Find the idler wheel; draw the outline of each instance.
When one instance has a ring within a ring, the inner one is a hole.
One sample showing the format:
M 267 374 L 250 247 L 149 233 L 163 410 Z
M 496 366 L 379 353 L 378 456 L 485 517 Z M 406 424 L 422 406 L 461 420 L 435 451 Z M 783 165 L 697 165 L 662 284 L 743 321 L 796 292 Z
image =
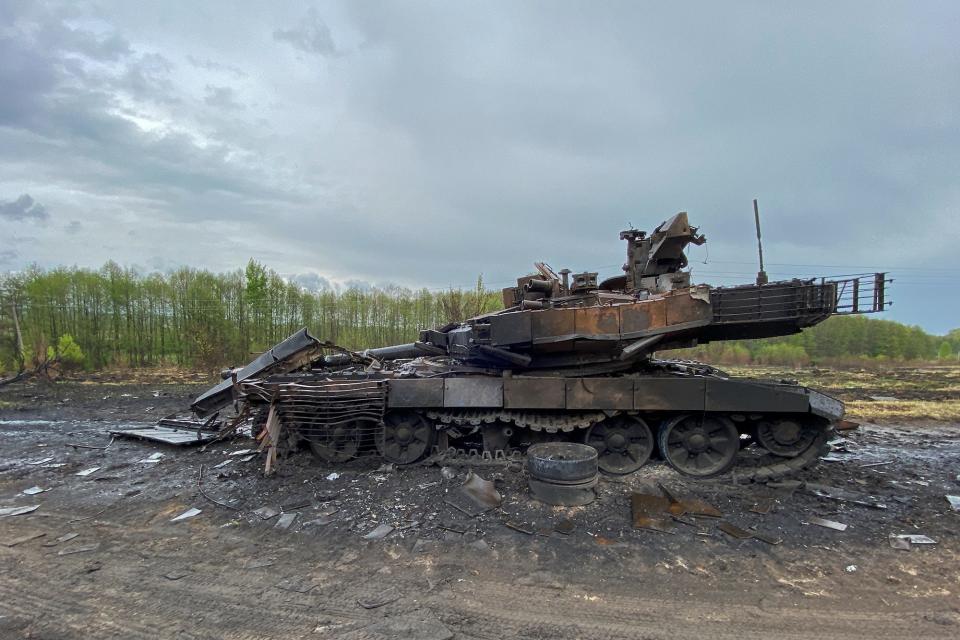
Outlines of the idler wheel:
M 734 463 L 739 447 L 739 435 L 736 427 L 732 421 L 725 417 L 712 415 L 681 415 L 664 423 L 659 432 L 658 441 L 661 453 L 666 461 L 679 472 L 692 477 L 705 478 L 721 474 L 728 470 Z
M 312 452 L 316 457 L 326 462 L 345 462 L 357 456 L 360 446 L 362 421 L 353 421 L 311 433 L 307 441 Z
M 798 456 L 810 447 L 817 435 L 817 429 L 807 428 L 800 422 L 788 419 L 780 419 L 778 420 L 762 421 L 757 424 L 756 431 L 757 442 L 764 448 L 776 455 L 791 458 Z
M 582 444 L 565 442 L 549 442 L 530 446 L 527 451 L 527 467 L 531 478 L 552 483 L 577 483 L 594 479 L 598 471 L 598 455 L 595 448 Z
M 625 475 L 638 470 L 648 461 L 654 449 L 655 441 L 651 430 L 645 421 L 638 417 L 629 415 L 618 415 L 601 421 L 591 426 L 587 432 L 585 442 L 597 450 L 599 469 L 610 475 Z
M 422 416 L 410 411 L 397 411 L 387 413 L 376 435 L 376 445 L 379 452 L 387 461 L 399 464 L 409 464 L 417 461 L 424 457 L 430 450 L 436 439 L 436 432 L 432 425 Z

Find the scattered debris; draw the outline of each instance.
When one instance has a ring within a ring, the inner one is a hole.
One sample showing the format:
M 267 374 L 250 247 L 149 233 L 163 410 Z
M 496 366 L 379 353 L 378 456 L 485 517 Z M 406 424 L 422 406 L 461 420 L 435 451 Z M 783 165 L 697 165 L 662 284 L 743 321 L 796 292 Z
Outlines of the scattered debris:
M 228 459 L 223 461 L 212 467 L 213 469 L 217 469 L 222 468 L 230 464 L 234 461 L 232 458 L 228 458 Z
M 750 507 L 749 511 L 762 515 L 766 515 L 770 513 L 776 501 L 774 498 L 760 498 Z
M 839 531 L 844 531 L 848 528 L 847 524 L 842 523 L 817 517 L 810 517 L 808 523 Z
M 857 571 L 858 569 L 857 565 L 847 565 L 845 568 L 845 572 L 849 573 L 853 573 Z
M 718 523 L 717 528 L 734 538 L 741 539 L 749 539 L 754 537 L 753 533 L 744 529 L 725 521 Z
M 362 537 L 367 540 L 379 540 L 384 538 L 394 530 L 393 526 L 386 524 L 380 524 L 374 529 Z
M 667 533 L 672 533 L 675 527 L 669 513 L 671 502 L 668 497 L 641 493 L 632 493 L 631 498 L 632 526 L 637 529 L 647 529 Z
M 0 543 L 7 547 L 13 547 L 25 542 L 31 541 L 42 537 L 46 536 L 46 532 L 36 532 L 9 540 L 4 541 Z
M 0 508 L 0 517 L 23 515 L 34 511 L 39 508 L 40 505 L 30 505 L 32 506 L 10 507 L 6 507 Z
M 110 432 L 113 436 L 145 440 L 180 446 L 200 444 L 214 440 L 218 435 L 216 431 L 206 431 L 195 429 L 180 429 L 161 426 L 151 426 L 135 429 L 114 430 Z
M 336 472 L 333 472 L 326 476 L 326 480 L 331 481 L 337 480 L 340 476 L 342 474 L 340 474 Z
M 251 512 L 264 520 L 268 520 L 280 514 L 279 510 L 269 506 L 263 506 Z
M 75 473 L 75 476 L 86 477 L 98 471 L 102 467 L 96 466 L 98 467 L 92 467 Z
M 912 547 L 910 541 L 895 535 L 891 534 L 888 539 L 889 544 L 891 548 L 901 550 L 910 550 Z
M 878 509 L 887 509 L 886 505 L 882 503 L 875 497 L 864 493 L 841 488 L 811 483 L 806 483 L 805 489 L 816 496 Z
M 80 535 L 74 532 L 72 532 L 63 535 L 53 540 L 43 543 L 43 547 L 52 547 L 62 543 L 67 542 L 74 539 Z
M 568 519 L 563 519 L 554 526 L 553 530 L 558 533 L 562 534 L 567 535 L 571 534 L 575 528 L 575 524 L 572 520 Z
M 394 602 L 400 599 L 401 595 L 395 588 L 390 588 L 368 599 L 358 599 L 357 601 L 359 605 L 365 609 L 374 609 Z
M 925 535 L 915 534 L 893 534 L 890 538 L 896 538 L 900 540 L 905 540 L 911 544 L 931 544 L 929 545 L 937 544 L 937 541 Z
M 946 495 L 946 499 L 954 511 L 960 511 L 960 496 Z
M 27 461 L 26 464 L 31 465 L 39 465 L 44 464 L 50 462 L 55 459 L 53 458 L 55 457 L 48 457 L 35 461 Z
M 445 499 L 446 503 L 472 517 L 499 507 L 502 501 L 502 497 L 495 487 L 493 482 L 485 480 L 480 476 L 469 470 L 461 487 L 457 490 L 449 492 Z
M 138 463 L 147 464 L 157 463 L 166 455 L 161 452 L 157 452 L 152 454 L 146 458 L 139 460 Z
M 172 581 L 176 581 L 181 579 L 189 574 L 191 572 L 180 570 L 176 570 L 163 574 L 165 578 Z
M 232 505 L 215 499 L 205 492 L 202 484 L 204 467 L 201 463 L 199 470 L 197 485 L 199 493 L 205 498 L 216 505 L 231 509 L 235 511 L 240 511 L 240 509 Z
M 243 449 L 231 452 L 228 455 L 232 457 L 235 456 L 241 456 L 253 452 L 253 449 L 252 449 L 246 448 L 248 449 Z
M 303 527 L 314 526 L 321 526 L 329 524 L 337 519 L 333 516 L 338 512 L 338 509 L 333 509 L 322 513 L 315 519 L 308 521 L 303 524 Z
M 525 524 L 509 521 L 504 521 L 504 525 L 509 528 L 524 534 L 529 535 L 534 535 L 534 530 L 530 526 Z
M 284 512 L 278 519 L 274 526 L 275 528 L 280 529 L 288 529 L 293 523 L 296 519 L 298 515 L 296 512 Z
M 179 515 L 171 519 L 170 522 L 176 522 L 188 519 L 200 514 L 202 510 L 193 507 Z
M 443 479 L 450 480 L 454 480 L 457 476 L 457 472 L 454 468 L 447 466 L 441 468 L 440 472 Z
M 76 546 L 63 549 L 57 553 L 59 556 L 63 556 L 89 552 L 97 550 L 101 545 L 97 542 L 96 544 L 81 546 Z
M 34 486 L 29 488 L 22 491 L 21 493 L 24 495 L 34 495 L 45 492 L 50 491 L 49 487 L 45 489 L 38 486 Z

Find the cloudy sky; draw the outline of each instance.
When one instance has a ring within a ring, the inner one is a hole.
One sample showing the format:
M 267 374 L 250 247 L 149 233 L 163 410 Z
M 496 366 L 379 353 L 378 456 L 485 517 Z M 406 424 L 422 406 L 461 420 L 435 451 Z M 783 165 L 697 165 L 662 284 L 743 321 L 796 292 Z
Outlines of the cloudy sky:
M 768 271 L 775 277 L 890 270 L 896 279 L 891 317 L 941 333 L 960 324 L 960 46 L 960 2 L 683 3 L 683 9 L 639 2 L 77 2 L 61 3 L 0 0 L 0 270 L 31 264 L 101 266 L 107 259 L 158 271 L 185 264 L 217 270 L 235 269 L 253 256 L 280 272 L 311 283 L 361 281 L 432 287 L 469 285 L 481 271 L 492 286 L 503 286 L 537 260 L 612 276 L 624 259 L 618 231 L 631 225 L 648 228 L 684 209 L 710 240 L 690 253 L 696 280 L 729 284 L 751 280 L 756 270 L 751 199 L 760 198 Z

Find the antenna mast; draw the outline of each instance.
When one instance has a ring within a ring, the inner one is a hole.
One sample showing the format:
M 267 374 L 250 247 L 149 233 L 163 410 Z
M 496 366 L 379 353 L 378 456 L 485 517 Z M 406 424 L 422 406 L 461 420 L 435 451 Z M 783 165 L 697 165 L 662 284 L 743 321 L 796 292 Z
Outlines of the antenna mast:
M 764 269 L 763 258 L 760 223 L 758 204 L 757 199 L 753 199 L 753 204 L 758 245 L 759 261 L 759 265 L 760 269 L 757 275 L 756 282 L 757 285 L 764 285 L 768 283 L 768 277 Z

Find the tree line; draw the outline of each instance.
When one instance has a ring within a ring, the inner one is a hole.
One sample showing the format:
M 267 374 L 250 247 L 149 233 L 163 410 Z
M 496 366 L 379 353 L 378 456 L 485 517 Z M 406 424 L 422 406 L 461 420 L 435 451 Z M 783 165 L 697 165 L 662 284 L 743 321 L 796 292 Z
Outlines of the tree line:
M 0 373 L 51 360 L 92 370 L 111 366 L 146 367 L 170 364 L 206 370 L 243 363 L 305 326 L 316 336 L 353 350 L 414 341 L 420 329 L 435 327 L 501 308 L 500 292 L 486 289 L 480 277 L 474 289 L 437 291 L 396 287 L 345 287 L 311 292 L 251 259 L 245 269 L 224 273 L 184 268 L 164 274 L 144 273 L 109 262 L 98 270 L 76 268 L 32 269 L 0 276 Z M 833 359 L 955 360 L 960 349 L 960 329 L 945 336 L 932 336 L 918 327 L 860 316 L 834 317 L 799 334 L 779 338 L 714 343 L 687 350 L 681 355 L 722 363 L 802 364 Z

